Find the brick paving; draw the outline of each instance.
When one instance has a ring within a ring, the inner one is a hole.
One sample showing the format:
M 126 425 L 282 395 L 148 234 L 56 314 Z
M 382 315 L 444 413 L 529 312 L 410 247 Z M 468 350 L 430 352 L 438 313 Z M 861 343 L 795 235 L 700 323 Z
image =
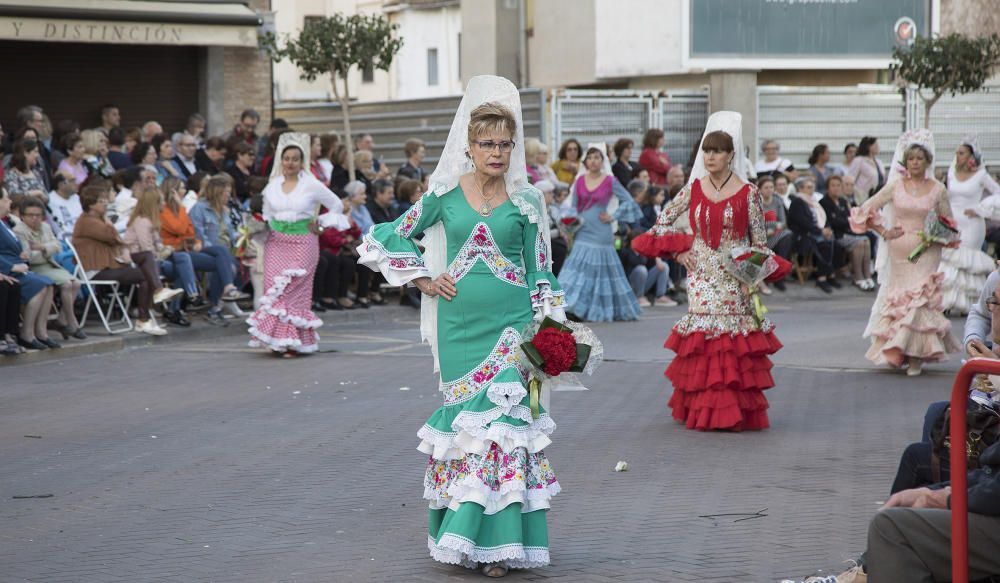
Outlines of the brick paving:
M 0 384 L 0 582 L 226 582 L 479 581 L 479 574 L 433 562 L 426 556 L 426 505 L 420 498 L 424 456 L 415 451 L 415 431 L 440 402 L 427 348 L 418 344 L 416 313 L 403 313 L 386 323 L 342 323 L 322 329 L 322 354 L 291 362 L 245 350 L 242 336 L 141 347 L 112 353 L 3 368 Z M 549 515 L 553 564 L 547 568 L 510 574 L 508 581 L 772 581 L 835 568 L 862 550 L 868 519 L 887 494 L 900 451 L 918 436 L 925 405 L 946 396 L 959 361 L 930 366 L 920 379 L 872 369 L 862 356 L 867 344 L 859 338 L 872 295 L 844 294 L 830 300 L 790 297 L 769 300 L 785 349 L 776 357 L 777 388 L 768 391 L 772 429 L 761 433 L 691 433 L 671 421 L 665 405 L 669 390 L 662 373 L 669 355 L 660 346 L 681 308 L 649 310 L 641 322 L 597 325 L 610 359 L 588 384 L 592 391 L 555 394 L 552 413 L 559 425 L 548 452 L 564 488 Z M 767 516 L 736 522 L 737 517 L 700 518 L 708 514 L 759 512 Z M 617 460 L 628 460 L 629 472 L 613 472 Z M 12 499 L 50 493 L 50 498 Z

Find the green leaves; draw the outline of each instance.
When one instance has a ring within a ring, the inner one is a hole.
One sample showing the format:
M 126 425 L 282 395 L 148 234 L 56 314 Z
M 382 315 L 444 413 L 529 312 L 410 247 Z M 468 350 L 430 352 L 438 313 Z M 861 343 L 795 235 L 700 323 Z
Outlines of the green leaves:
M 384 71 L 388 70 L 394 57 L 404 42 L 395 36 L 398 25 L 390 23 L 381 16 L 356 14 L 349 16 L 338 13 L 330 17 L 308 18 L 297 37 L 284 35 L 284 46 L 280 46 L 278 38 L 271 32 L 260 36 L 260 45 L 276 61 L 288 59 L 298 67 L 303 80 L 313 81 L 322 74 L 331 73 L 340 78 L 345 79 L 352 67 L 365 68 L 369 66 Z

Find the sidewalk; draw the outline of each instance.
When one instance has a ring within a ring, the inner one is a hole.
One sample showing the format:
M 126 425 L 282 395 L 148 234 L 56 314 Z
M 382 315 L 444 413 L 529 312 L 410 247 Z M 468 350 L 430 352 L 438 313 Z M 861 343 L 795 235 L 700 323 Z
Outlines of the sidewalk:
M 170 332 L 165 336 L 152 336 L 134 331 L 110 336 L 95 318 L 84 329 L 88 335 L 88 339 L 82 341 L 74 339 L 64 341 L 58 331 L 50 330 L 51 338 L 61 344 L 63 348 L 40 351 L 31 350 L 18 356 L 0 357 L 0 367 L 11 366 L 59 360 L 81 356 L 116 352 L 127 348 L 182 343 L 211 339 L 247 335 L 247 326 L 243 318 L 228 319 L 229 326 L 216 326 L 207 323 L 200 314 L 188 314 L 192 325 L 188 329 L 160 322 Z M 383 306 L 374 306 L 370 308 L 339 311 L 329 311 L 316 315 L 324 321 L 324 326 L 349 323 L 390 321 L 410 315 L 415 319 L 419 319 L 419 311 L 392 301 Z

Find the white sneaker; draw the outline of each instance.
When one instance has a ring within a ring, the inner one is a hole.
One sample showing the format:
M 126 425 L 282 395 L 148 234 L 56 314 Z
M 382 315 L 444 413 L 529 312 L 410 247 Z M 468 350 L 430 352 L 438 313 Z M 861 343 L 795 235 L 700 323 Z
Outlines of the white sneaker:
M 908 366 L 906 372 L 907 376 L 919 376 L 922 372 L 922 363 L 923 365 L 922 359 L 910 358 L 908 362 Z
M 236 302 L 224 301 L 222 304 L 222 310 L 227 314 L 223 317 L 232 317 L 241 318 L 246 317 L 247 314 L 240 308 Z
M 645 296 L 640 296 L 637 300 L 639 306 L 643 308 L 646 308 L 651 307 L 652 304 L 649 301 Z
M 167 334 L 167 331 L 159 326 L 152 320 L 147 320 L 145 321 L 137 321 L 135 325 L 135 330 L 144 333 L 155 336 L 162 336 Z
M 158 304 L 167 302 L 184 293 L 183 289 L 173 288 L 169 288 L 163 287 L 155 292 L 153 298 L 153 303 Z
M 674 307 L 680 304 L 668 296 L 664 295 L 656 298 L 654 306 L 659 307 Z

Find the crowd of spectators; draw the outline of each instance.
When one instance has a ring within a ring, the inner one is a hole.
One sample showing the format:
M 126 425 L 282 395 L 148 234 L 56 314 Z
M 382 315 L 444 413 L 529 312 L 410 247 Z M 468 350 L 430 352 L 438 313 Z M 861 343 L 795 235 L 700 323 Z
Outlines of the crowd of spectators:
M 274 119 L 265 132 L 258 129 L 261 116 L 251 108 L 242 112 L 231 130 L 210 134 L 204 116 L 192 113 L 183 127 L 169 135 L 155 119 L 136 127 L 122 127 L 120 108 L 110 104 L 100 109 L 96 128 L 72 119 L 52 123 L 42 108 L 31 104 L 18 111 L 15 126 L 2 140 L 3 158 L 0 176 L 0 353 L 7 355 L 62 347 L 48 332 L 53 328 L 67 341 L 87 338 L 79 316 L 90 292 L 83 280 L 118 281 L 122 298 L 131 298 L 129 309 L 137 331 L 153 335 L 167 334 L 170 326 L 188 327 L 195 312 L 211 325 L 226 326 L 261 295 L 263 234 L 260 196 L 274 163 L 274 151 L 280 135 L 293 130 L 283 119 Z M 420 139 L 407 140 L 402 151 L 406 160 L 395 172 L 376 155 L 374 138 L 365 132 L 346 145 L 335 132 L 312 136 L 310 173 L 347 201 L 354 224 L 346 231 L 325 230 L 320 239 L 320 262 L 314 284 L 314 311 L 363 309 L 384 303 L 380 276 L 357 266 L 357 246 L 364 231 L 374 224 L 394 220 L 424 195 L 428 176 L 423 164 L 427 148 Z M 419 307 L 419 294 L 403 292 L 400 303 Z M 347 168 L 348 146 L 354 151 L 356 169 L 352 177 Z M 111 300 L 101 288 L 94 288 L 103 306 Z

